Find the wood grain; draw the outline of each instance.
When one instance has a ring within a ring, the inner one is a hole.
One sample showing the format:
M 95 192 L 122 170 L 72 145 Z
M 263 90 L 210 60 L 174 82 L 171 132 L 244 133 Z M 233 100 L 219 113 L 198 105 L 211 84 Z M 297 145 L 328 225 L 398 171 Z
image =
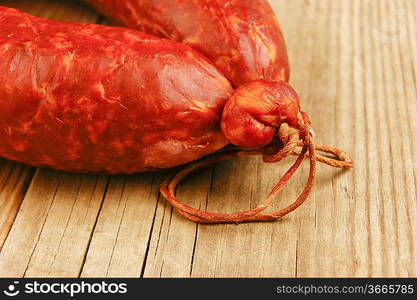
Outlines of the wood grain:
M 104 276 L 113 277 L 137 277 L 141 275 L 145 257 L 146 257 L 149 239 L 152 228 L 158 197 L 159 177 L 155 174 L 150 174 L 146 173 L 133 176 L 113 176 L 110 182 L 99 218 L 94 229 L 91 242 L 84 266 L 82 270 L 81 276 L 86 277 L 100 277 Z
M 69 174 L 38 168 L 32 180 L 33 168 L 1 160 L 0 179 L 0 246 L 5 241 L 0 253 L 0 276 L 61 277 L 281 277 L 417 277 L 417 82 L 417 0 L 269 0 L 278 15 L 287 40 L 292 68 L 292 83 L 302 96 L 302 106 L 312 119 L 318 142 L 339 146 L 352 154 L 357 162 L 354 171 L 343 172 L 320 165 L 316 187 L 309 200 L 297 211 L 275 223 L 231 225 L 197 225 L 182 218 L 159 196 L 158 187 L 162 179 L 173 171 L 125 176 L 100 176 Z M 216 211 L 231 212 L 256 206 L 288 167 L 291 161 L 273 165 L 263 164 L 259 158 L 241 158 L 211 166 L 192 175 L 188 181 L 180 186 L 177 196 L 193 206 Z M 0 5 L 14 6 L 30 13 L 56 19 L 106 23 L 90 8 L 76 1 L 0 1 Z M 277 199 L 274 208 L 281 207 L 296 197 L 302 188 L 308 172 L 308 166 L 304 166 Z
M 0 250 L 3 246 L 4 242 L 7 237 L 24 197 L 29 183 L 33 175 L 34 169 L 33 168 L 2 159 L 0 161 Z

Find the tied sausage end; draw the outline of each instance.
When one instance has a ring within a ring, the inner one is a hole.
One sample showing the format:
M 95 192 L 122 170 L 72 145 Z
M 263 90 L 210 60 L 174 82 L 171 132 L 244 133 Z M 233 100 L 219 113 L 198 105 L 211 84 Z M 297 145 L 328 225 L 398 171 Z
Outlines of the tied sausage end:
M 300 113 L 305 123 L 311 124 L 306 114 L 300 111 L 300 104 L 299 97 L 295 90 L 287 83 L 283 81 L 278 81 L 258 80 L 244 85 L 237 89 L 227 102 L 223 111 L 221 125 L 222 132 L 231 143 L 243 149 L 258 150 L 260 149 L 271 150 L 267 148 L 280 141 L 275 138 L 281 125 L 285 123 L 294 128 L 301 129 L 298 119 Z

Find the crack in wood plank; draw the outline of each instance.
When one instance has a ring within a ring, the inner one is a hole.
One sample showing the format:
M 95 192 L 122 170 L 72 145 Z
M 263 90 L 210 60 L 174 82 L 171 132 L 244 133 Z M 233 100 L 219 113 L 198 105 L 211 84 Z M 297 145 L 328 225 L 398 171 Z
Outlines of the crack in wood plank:
M 90 233 L 89 235 L 88 242 L 86 246 L 86 250 L 82 258 L 81 264 L 76 277 L 81 277 L 81 274 L 84 267 L 88 251 L 89 251 L 93 234 L 95 230 L 98 220 L 98 216 L 99 216 L 102 209 L 105 197 L 106 197 L 110 180 L 111 179 L 107 178 L 103 194 L 101 198 L 100 205 Z M 88 207 L 90 207 L 90 203 L 93 197 L 94 192 L 96 187 L 94 187 L 94 190 L 89 202 Z M 86 212 L 86 216 L 88 214 L 87 213 L 88 209 Z M 85 217 L 84 220 L 85 222 Z
M 148 260 L 148 256 L 151 242 L 151 239 L 152 235 L 149 235 L 149 237 L 145 254 L 142 266 L 141 267 L 140 277 L 143 278 L 144 276 L 146 265 Z M 154 226 L 157 210 L 158 204 L 161 198 L 161 195 L 159 194 L 157 199 L 153 217 L 152 224 L 150 231 L 152 234 Z
M 123 203 L 123 208 L 120 220 L 118 226 L 116 235 L 114 241 L 110 257 L 106 272 L 106 276 L 104 277 L 108 277 L 110 267 L 111 261 L 112 263 L 113 256 L 118 239 L 120 231 L 121 224 L 125 214 L 127 199 L 126 202 Z M 126 182 L 123 182 L 123 185 L 119 201 L 119 206 L 122 200 L 126 185 Z

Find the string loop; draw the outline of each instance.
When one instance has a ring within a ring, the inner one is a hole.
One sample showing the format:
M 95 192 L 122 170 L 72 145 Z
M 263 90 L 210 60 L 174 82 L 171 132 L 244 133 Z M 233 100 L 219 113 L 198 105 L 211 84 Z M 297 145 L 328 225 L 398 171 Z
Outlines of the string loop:
M 190 164 L 178 173 L 172 178 L 166 179 L 161 185 L 160 189 L 161 193 L 181 215 L 192 221 L 199 223 L 238 223 L 247 222 L 270 221 L 279 219 L 298 208 L 308 197 L 314 184 L 316 173 L 316 166 L 318 161 L 333 167 L 340 168 L 353 168 L 353 162 L 345 152 L 333 147 L 318 145 L 314 145 L 312 131 L 309 124 L 305 123 L 300 113 L 298 120 L 298 128 L 291 127 L 287 124 L 282 124 L 278 131 L 277 136 L 284 145 L 281 150 L 272 155 L 268 155 L 259 151 L 251 151 L 233 150 L 221 153 Z M 293 155 L 297 156 L 296 160 L 274 187 L 264 202 L 252 209 L 240 212 L 227 214 L 221 213 L 203 211 L 184 204 L 175 197 L 176 186 L 190 173 L 211 164 L 238 156 L 255 156 L 257 155 L 263 155 L 263 160 L 268 163 L 275 163 Z M 310 167 L 309 174 L 306 185 L 295 201 L 286 207 L 270 213 L 263 213 L 263 211 L 271 205 L 276 196 L 293 176 L 308 155 L 310 162 Z M 328 155 L 323 155 L 315 154 L 318 151 Z

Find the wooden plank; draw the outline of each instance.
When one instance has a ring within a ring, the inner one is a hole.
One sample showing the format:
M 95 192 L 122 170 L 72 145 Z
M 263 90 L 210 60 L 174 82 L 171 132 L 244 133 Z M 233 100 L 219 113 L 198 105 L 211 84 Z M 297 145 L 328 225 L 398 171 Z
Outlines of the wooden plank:
M 52 202 L 59 182 L 60 174 L 54 171 L 42 170 L 37 170 L 14 223 L 6 241 L 0 254 L 0 277 L 23 277 L 29 261 L 41 233 L 43 225 Z
M 93 233 L 91 242 L 81 274 L 82 277 L 138 277 L 141 275 L 143 262 L 146 255 L 158 198 L 160 175 L 149 173 L 127 176 L 116 176 L 112 177 L 103 205 L 102 209 Z
M 18 212 L 20 206 L 25 194 L 30 181 L 33 175 L 34 168 L 2 159 L 0 159 L 0 251 L 8 234 Z
M 411 136 L 415 136 L 416 132 L 412 132 L 406 121 L 409 117 L 407 116 L 408 106 L 415 107 L 415 99 L 410 104 L 404 93 L 404 79 L 405 69 L 398 70 L 401 65 L 399 49 L 408 45 L 407 37 L 401 16 L 405 11 L 395 8 L 392 2 L 383 0 L 380 4 L 380 20 L 382 35 L 386 35 L 387 21 L 390 27 L 388 39 L 383 38 L 378 41 L 382 51 L 381 57 L 383 61 L 391 61 L 391 64 L 383 64 L 384 79 L 388 84 L 384 86 L 385 96 L 385 119 L 388 124 L 389 148 L 388 152 L 390 163 L 384 166 L 390 171 L 390 195 L 384 200 L 384 210 L 387 202 L 389 211 L 384 212 L 384 227 L 387 231 L 385 240 L 388 249 L 385 263 L 387 276 L 408 276 L 413 270 L 413 262 L 415 251 L 411 229 L 416 227 L 417 208 L 415 204 L 417 199 L 415 186 L 408 184 L 414 181 L 412 171 L 415 161 L 411 160 L 409 154 L 409 141 Z M 411 213 L 407 210 L 414 208 Z M 396 238 L 386 238 L 391 236 Z
M 417 36 L 417 25 L 415 13 L 417 8 L 417 2 L 406 1 L 403 5 L 397 8 L 401 12 L 397 14 L 397 22 L 401 22 L 402 30 L 405 30 L 407 38 L 403 40 L 403 45 L 399 49 L 399 58 L 401 62 L 401 69 L 405 70 L 402 74 L 403 78 L 404 105 L 402 107 L 402 114 L 406 115 L 404 123 L 408 131 L 404 135 L 411 137 L 404 140 L 403 154 L 406 164 L 406 176 L 405 181 L 408 188 L 408 194 L 405 203 L 402 208 L 407 210 L 405 219 L 409 221 L 409 230 L 407 239 L 410 243 L 410 250 L 405 259 L 402 259 L 402 265 L 407 271 L 409 276 L 416 276 L 417 272 L 417 259 L 414 257 L 417 252 L 417 220 L 416 216 L 417 208 L 417 164 L 415 163 L 417 156 L 417 142 L 415 138 L 417 131 L 417 124 L 415 117 L 417 114 L 417 61 L 416 57 L 417 49 L 417 39 L 413 38 Z M 414 7 L 410 6 L 414 3 Z M 413 212 L 410 215 L 409 211 Z
M 97 218 L 102 202 L 108 180 L 106 176 L 100 176 L 72 174 L 61 174 L 57 189 L 44 221 L 41 231 L 25 271 L 25 277 L 77 277 L 82 267 L 91 236 L 91 233 L 96 223 Z
M 232 225 L 203 225 L 199 226 L 198 234 L 191 276 L 196 277 L 252 277 L 295 276 L 296 241 L 293 237 L 297 229 L 296 215 L 292 215 L 287 218 L 275 223 L 267 223 Z M 260 159 L 252 158 L 244 158 L 216 165 L 214 175 L 212 191 L 208 198 L 208 209 L 215 211 L 223 211 L 230 212 L 254 207 L 259 201 L 265 197 L 277 179 L 289 165 L 285 163 L 279 168 L 274 165 L 266 165 L 261 163 Z M 280 197 L 274 208 L 284 205 L 291 199 L 295 197 L 295 191 L 286 188 L 284 192 L 285 196 Z M 276 259 L 275 253 L 281 253 L 282 259 Z M 300 180 L 299 176 L 295 180 Z
M 197 229 L 199 225 L 192 223 L 173 211 L 172 207 L 163 199 L 161 199 L 157 210 L 155 219 L 143 276 L 146 277 L 189 277 L 191 272 L 192 263 L 197 235 Z M 213 169 L 209 167 L 190 176 L 189 180 L 178 188 L 177 195 L 180 199 L 184 199 L 191 206 L 201 208 L 206 206 L 206 200 L 210 192 L 213 173 Z
M 290 51 L 295 48 L 294 54 L 289 53 L 292 58 L 293 83 L 301 95 L 302 107 L 311 117 L 318 141 L 335 145 L 336 140 L 332 126 L 335 126 L 333 118 L 334 110 L 334 105 L 326 105 L 320 108 L 320 113 L 316 116 L 317 108 L 323 101 L 330 102 L 334 99 L 334 91 L 327 85 L 331 71 L 328 72 L 331 61 L 326 59 L 329 54 L 326 41 L 328 35 L 329 7 L 326 1 L 312 1 L 307 4 L 303 3 L 298 7 L 294 7 L 291 11 L 299 11 L 296 15 L 300 22 L 305 22 L 307 26 L 300 26 L 294 37 L 287 37 Z M 293 235 L 297 242 L 294 267 L 296 276 L 306 276 L 316 271 L 315 259 L 319 261 L 321 265 L 326 265 L 325 251 L 330 252 L 329 239 L 326 235 L 332 235 L 331 231 L 326 233 L 326 225 L 333 214 L 333 191 L 331 185 L 331 179 L 336 174 L 334 170 L 319 165 L 314 193 L 302 208 L 298 211 L 297 232 Z M 327 71 L 317 74 L 318 67 Z M 299 40 L 304 40 L 303 47 L 299 47 Z M 296 70 L 303 70 L 302 73 Z M 320 116 L 319 122 L 317 116 Z
M 77 276 L 80 270 L 89 241 L 92 228 L 99 210 L 107 179 L 82 175 L 73 175 L 42 169 L 38 169 L 32 181 L 2 250 L 0 254 L 0 276 L 23 277 L 27 272 L 29 276 Z M 52 1 L 0 1 L 0 5 L 11 6 L 35 15 L 69 21 L 75 20 L 93 23 L 98 19 L 98 15 L 84 5 L 67 1 L 60 3 Z M 24 184 L 24 177 L 16 178 L 16 173 L 30 174 L 30 168 L 18 167 L 11 173 L 7 189 L 1 193 L 7 193 L 16 183 L 15 195 L 21 195 Z M 14 204 L 15 211 L 19 205 Z M 11 212 L 10 218 L 14 217 Z

